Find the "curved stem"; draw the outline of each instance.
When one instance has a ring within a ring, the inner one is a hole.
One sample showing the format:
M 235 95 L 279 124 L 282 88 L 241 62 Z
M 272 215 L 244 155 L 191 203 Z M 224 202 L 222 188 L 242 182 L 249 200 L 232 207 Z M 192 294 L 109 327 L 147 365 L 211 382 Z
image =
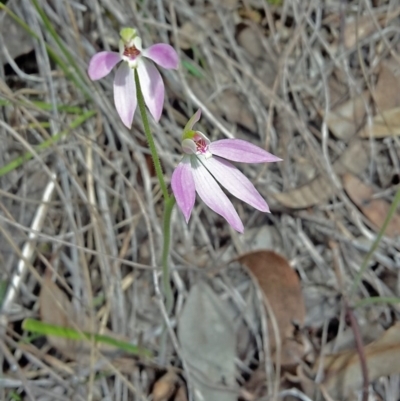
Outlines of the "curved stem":
M 167 200 L 164 201 L 163 231 L 163 239 L 162 262 L 162 278 L 164 293 L 166 300 L 166 309 L 169 315 L 171 313 L 173 304 L 173 296 L 170 279 L 170 272 L 168 260 L 170 251 L 171 233 L 171 217 L 173 209 L 175 204 L 175 200 L 174 196 L 170 196 Z
M 156 173 L 163 195 L 165 202 L 169 199 L 168 191 L 166 186 L 160 161 L 156 148 L 154 140 L 151 131 L 147 115 L 146 110 L 143 94 L 141 88 L 139 79 L 137 69 L 134 69 L 134 74 L 136 86 L 138 104 L 140 111 L 143 123 L 143 125 L 146 137 L 152 157 Z

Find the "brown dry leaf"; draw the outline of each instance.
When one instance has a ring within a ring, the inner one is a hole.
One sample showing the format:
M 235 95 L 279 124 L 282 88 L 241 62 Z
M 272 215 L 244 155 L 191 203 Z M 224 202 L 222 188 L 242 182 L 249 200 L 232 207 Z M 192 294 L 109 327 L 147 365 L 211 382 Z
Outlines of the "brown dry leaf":
M 251 26 L 246 26 L 238 33 L 237 37 L 237 41 L 240 46 L 254 58 L 258 58 L 262 56 L 265 52 L 259 34 L 257 34 L 255 27 Z
M 347 49 L 353 48 L 356 44 L 364 39 L 376 31 L 376 22 L 381 26 L 383 26 L 390 22 L 392 19 L 397 17 L 399 13 L 398 7 L 396 10 L 388 14 L 386 13 L 377 16 L 373 16 L 370 14 L 359 17 L 361 18 L 354 17 L 351 21 L 347 21 L 344 30 L 343 36 L 344 40 L 344 44 Z
M 373 120 L 371 128 L 368 125 L 364 127 L 359 134 L 360 137 L 367 138 L 371 136 L 375 138 L 382 138 L 395 135 L 400 135 L 400 66 L 396 60 L 392 59 L 382 61 L 380 66 L 378 79 L 373 98 L 376 104 L 377 114 Z
M 220 110 L 225 116 L 228 122 L 233 123 L 239 124 L 243 126 L 252 132 L 257 132 L 257 128 L 254 117 L 248 108 L 244 106 L 244 98 L 235 92 L 231 90 L 227 90 L 220 93 L 217 99 Z
M 376 138 L 383 138 L 393 136 L 400 136 L 400 107 L 388 110 L 382 112 L 376 116 L 374 118 L 371 126 L 366 125 L 360 132 L 359 136 L 363 138 L 367 138 L 371 137 Z
M 259 367 L 257 370 L 253 371 L 248 381 L 244 385 L 244 390 L 250 394 L 253 400 L 256 400 L 261 398 L 265 395 L 266 391 L 266 385 L 268 382 L 267 376 L 265 370 Z
M 192 89 L 200 99 L 204 102 L 211 112 L 216 113 L 219 115 L 223 114 L 228 123 L 232 123 L 239 124 L 247 129 L 251 132 L 256 133 L 257 131 L 257 126 L 251 110 L 246 102 L 245 97 L 240 95 L 235 91 L 229 89 L 221 92 L 210 101 L 210 95 L 207 91 L 207 89 L 202 81 L 193 77 L 189 77 L 188 80 Z M 222 71 L 223 66 L 221 65 L 217 68 Z
M 262 16 L 260 12 L 256 10 L 251 8 L 246 7 L 244 8 L 240 8 L 238 11 L 239 16 L 245 19 L 251 20 L 252 21 L 257 24 L 261 23 L 263 17 Z
M 343 72 L 338 69 L 333 69 L 332 74 L 328 78 L 328 87 L 330 104 L 335 108 L 339 104 L 343 103 L 343 102 L 348 96 L 349 91 L 348 86 L 345 82 L 345 78 L 342 76 Z
M 171 397 L 175 390 L 176 386 L 178 382 L 178 377 L 175 372 L 169 371 L 160 378 L 155 384 L 152 393 L 153 401 L 167 401 Z
M 378 80 L 374 93 L 374 99 L 378 112 L 381 112 L 395 108 L 400 107 L 400 66 L 397 60 L 393 59 L 384 60 L 380 65 Z
M 23 29 L 8 15 L 3 13 L 0 28 L 0 33 L 2 36 L 2 40 L 4 41 L 0 47 L 0 64 L 6 64 L 7 60 L 4 54 L 4 47 L 6 48 L 11 58 L 14 59 L 33 50 L 33 42 L 31 36 Z
M 238 261 L 244 264 L 255 277 L 269 302 L 276 318 L 281 338 L 282 346 L 282 351 L 281 360 L 282 366 L 291 366 L 297 363 L 301 357 L 303 352 L 303 346 L 294 340 L 294 322 L 300 325 L 304 325 L 305 313 L 305 306 L 299 279 L 296 273 L 290 266 L 285 258 L 275 252 L 269 251 L 255 251 L 243 255 L 238 258 Z M 274 349 L 274 336 L 271 334 L 271 348 Z
M 359 390 L 362 385 L 363 379 L 360 364 L 359 355 L 356 350 L 352 350 L 331 355 L 324 356 L 323 363 L 325 375 L 324 379 L 322 383 L 332 398 L 338 400 L 342 400 L 350 395 L 352 391 Z M 364 349 L 367 365 L 369 378 L 370 382 L 380 377 L 400 373 L 400 323 L 397 323 L 385 332 L 381 338 L 365 347 Z M 319 369 L 320 361 L 317 361 L 315 365 L 315 372 Z
M 375 230 L 379 231 L 390 209 L 390 204 L 383 199 L 373 199 L 374 191 L 371 187 L 367 186 L 356 177 L 350 174 L 346 174 L 343 178 L 343 185 L 351 200 L 356 204 L 371 223 Z M 388 237 L 394 237 L 400 235 L 400 214 L 395 214 L 392 218 L 385 232 Z
M 180 37 L 179 44 L 180 48 L 185 50 L 189 49 L 193 46 L 197 45 L 203 42 L 204 38 L 202 31 L 189 21 L 186 21 L 179 30 Z
M 187 401 L 187 397 L 185 388 L 186 387 L 180 386 L 174 398 L 174 401 Z
M 199 280 L 191 289 L 177 323 L 177 330 L 182 353 L 188 364 L 195 401 L 209 400 L 228 401 L 237 401 L 237 384 L 235 378 L 235 360 L 237 345 L 237 340 L 232 313 L 228 303 L 222 300 L 206 282 Z
M 346 141 L 355 135 L 357 131 L 361 128 L 365 121 L 366 111 L 365 105 L 369 103 L 370 99 L 369 91 L 365 91 L 360 95 L 355 97 L 337 106 L 326 115 L 326 122 L 331 132 L 338 138 Z
M 51 324 L 63 327 L 67 327 L 88 332 L 95 332 L 96 328 L 92 327 L 89 317 L 81 310 L 76 310 L 62 290 L 52 281 L 50 276 L 47 274 L 43 281 L 39 299 L 39 310 L 42 322 Z M 47 336 L 48 342 L 67 357 L 71 359 L 77 359 L 90 351 L 91 343 L 88 341 L 79 341 L 53 336 Z M 106 344 L 95 344 L 102 351 L 115 351 L 115 347 L 110 346 Z M 111 334 L 108 331 L 107 335 Z
M 282 204 L 287 207 L 295 209 L 300 209 L 310 207 L 326 201 L 335 194 L 335 189 L 332 183 L 325 176 L 319 176 L 303 186 L 287 192 L 271 194 L 272 196 Z M 354 174 L 359 174 L 368 166 L 368 148 L 366 143 L 359 139 L 355 139 L 350 143 L 348 147 L 340 157 L 333 165 L 334 170 L 336 174 L 341 175 L 349 171 Z

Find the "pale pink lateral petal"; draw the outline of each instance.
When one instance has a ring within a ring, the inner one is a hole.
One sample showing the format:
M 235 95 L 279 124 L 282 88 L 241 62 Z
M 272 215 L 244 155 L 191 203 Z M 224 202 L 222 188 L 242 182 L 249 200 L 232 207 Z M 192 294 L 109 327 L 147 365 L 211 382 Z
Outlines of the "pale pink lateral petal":
M 177 69 L 179 62 L 179 58 L 177 53 L 173 47 L 167 44 L 162 43 L 158 43 L 153 45 L 146 49 L 142 50 L 142 55 L 150 59 L 162 67 L 168 69 Z
M 88 74 L 91 80 L 98 80 L 108 75 L 118 62 L 122 61 L 119 53 L 113 52 L 104 51 L 94 55 L 90 60 L 88 70 Z
M 207 159 L 203 158 L 200 159 L 203 164 L 220 184 L 225 188 L 233 195 L 257 209 L 263 212 L 269 212 L 269 207 L 249 179 L 240 172 L 237 168 L 227 161 L 218 157 L 212 157 Z
M 137 105 L 136 88 L 133 71 L 126 62 L 123 62 L 117 70 L 114 81 L 114 100 L 116 109 L 124 125 L 131 129 L 134 114 Z
M 190 157 L 185 157 L 179 164 L 174 171 L 171 178 L 171 185 L 177 204 L 181 210 L 185 218 L 186 222 L 188 222 L 195 202 L 195 185 L 193 177 L 191 168 Z
M 239 139 L 223 139 L 210 143 L 209 149 L 212 154 L 237 162 L 250 163 L 261 163 L 282 161 L 282 159 L 249 142 Z
M 199 160 L 193 156 L 191 160 L 192 164 L 192 171 L 197 193 L 206 205 L 215 212 L 224 217 L 235 230 L 242 233 L 244 229 L 242 222 L 231 202 L 225 194 L 212 176 Z
M 183 130 L 183 133 L 184 135 L 187 131 L 191 131 L 195 123 L 198 122 L 201 116 L 201 109 L 198 109 L 195 114 L 191 117 L 185 126 Z
M 142 58 L 138 61 L 138 70 L 139 80 L 141 87 L 144 99 L 147 106 L 154 119 L 158 122 L 161 116 L 164 100 L 164 84 L 161 76 L 159 72 L 155 66 L 150 62 Z

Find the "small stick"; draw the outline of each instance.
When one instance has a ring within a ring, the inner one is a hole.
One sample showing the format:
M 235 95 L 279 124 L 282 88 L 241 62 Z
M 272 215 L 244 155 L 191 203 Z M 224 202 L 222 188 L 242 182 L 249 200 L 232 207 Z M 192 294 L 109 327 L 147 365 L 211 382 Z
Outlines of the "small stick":
M 359 326 L 357 320 L 354 315 L 352 309 L 348 304 L 346 299 L 344 297 L 344 302 L 347 316 L 350 322 L 351 327 L 353 331 L 357 351 L 359 356 L 362 375 L 363 379 L 362 396 L 362 401 L 368 401 L 368 389 L 369 385 L 368 370 L 367 364 L 362 337 L 361 335 Z

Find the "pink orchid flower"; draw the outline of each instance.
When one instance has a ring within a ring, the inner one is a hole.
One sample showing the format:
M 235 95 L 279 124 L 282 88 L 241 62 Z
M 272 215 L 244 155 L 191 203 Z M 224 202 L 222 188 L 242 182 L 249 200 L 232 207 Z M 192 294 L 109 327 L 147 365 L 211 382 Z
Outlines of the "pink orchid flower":
M 153 61 L 162 67 L 168 69 L 177 69 L 179 60 L 176 52 L 171 45 L 161 43 L 155 44 L 146 49 L 142 49 L 142 43 L 141 38 L 137 36 L 136 30 L 131 28 L 123 28 L 120 33 L 121 39 L 119 43 L 119 53 L 115 52 L 103 51 L 94 55 L 90 61 L 88 71 L 89 77 L 93 80 L 98 80 L 108 75 L 117 64 L 122 61 L 116 72 L 114 80 L 114 100 L 116 109 L 123 123 L 129 128 L 131 127 L 135 110 L 137 106 L 136 87 L 134 76 L 134 69 L 138 69 L 137 70 L 142 91 L 145 102 L 150 112 L 155 120 L 159 121 L 162 112 L 164 99 L 164 84 L 161 76 L 158 70 L 148 59 Z
M 212 142 L 202 133 L 191 129 L 200 118 L 201 113 L 199 109 L 191 118 L 184 129 L 182 137 L 182 149 L 185 154 L 182 160 L 174 171 L 171 180 L 172 189 L 179 207 L 188 223 L 194 205 L 196 192 L 208 207 L 225 218 L 232 227 L 239 232 L 243 232 L 244 228 L 241 220 L 231 202 L 222 190 L 219 184 L 233 195 L 257 209 L 263 212 L 269 212 L 269 207 L 251 182 L 235 167 L 226 160 L 247 163 L 258 163 L 275 162 L 283 160 L 246 141 L 238 139 L 224 139 Z

